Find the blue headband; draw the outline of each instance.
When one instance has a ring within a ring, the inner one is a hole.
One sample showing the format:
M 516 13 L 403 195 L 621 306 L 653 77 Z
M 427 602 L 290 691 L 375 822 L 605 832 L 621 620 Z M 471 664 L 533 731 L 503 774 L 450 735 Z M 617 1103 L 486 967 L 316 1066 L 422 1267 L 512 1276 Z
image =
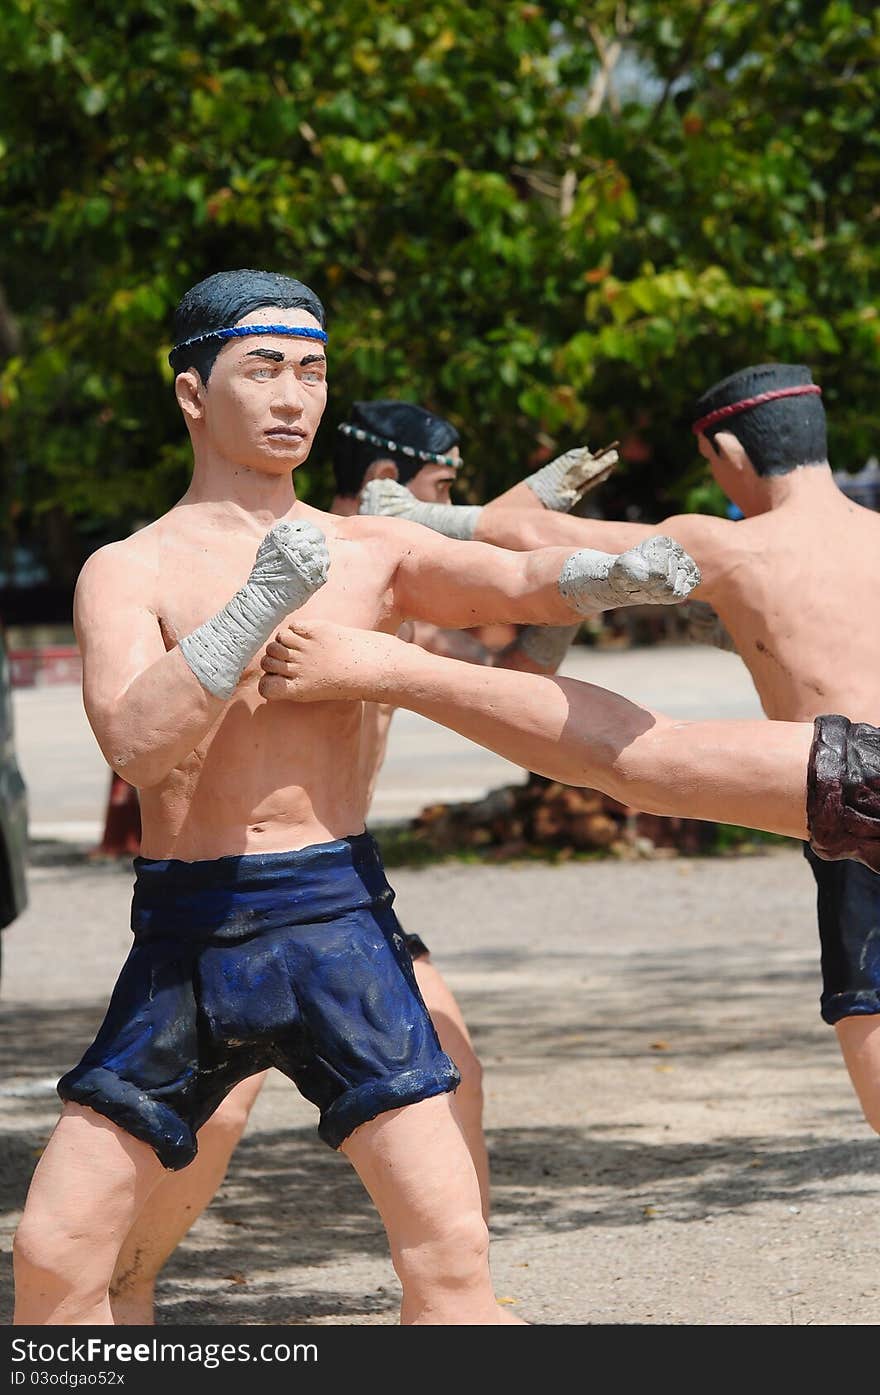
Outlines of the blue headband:
M 322 329 L 304 326 L 294 326 L 278 324 L 255 324 L 218 329 L 198 335 L 174 345 L 169 354 L 169 364 L 181 350 L 212 339 L 225 340 L 245 336 L 271 334 L 302 338 L 327 342 L 327 333 Z

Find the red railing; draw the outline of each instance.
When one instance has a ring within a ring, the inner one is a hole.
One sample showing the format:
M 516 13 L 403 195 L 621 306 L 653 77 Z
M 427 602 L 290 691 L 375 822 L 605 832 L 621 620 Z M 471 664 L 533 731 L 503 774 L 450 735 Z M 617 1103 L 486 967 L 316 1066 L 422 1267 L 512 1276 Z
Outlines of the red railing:
M 82 676 L 81 657 L 77 646 L 42 646 L 28 649 L 10 649 L 7 655 L 10 667 L 12 687 L 17 688 L 64 684 L 80 684 Z

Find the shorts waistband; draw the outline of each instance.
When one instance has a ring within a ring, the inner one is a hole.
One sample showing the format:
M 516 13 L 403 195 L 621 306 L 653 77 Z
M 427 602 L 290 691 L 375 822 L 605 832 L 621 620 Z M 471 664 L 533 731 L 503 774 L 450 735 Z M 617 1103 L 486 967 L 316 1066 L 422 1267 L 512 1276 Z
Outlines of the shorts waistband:
M 271 929 L 335 918 L 344 912 L 391 904 L 394 894 L 386 880 L 378 846 L 369 832 L 286 852 L 224 856 L 214 859 L 189 862 L 173 859 L 134 858 L 135 881 L 130 922 L 137 941 L 180 936 L 189 939 L 240 940 Z

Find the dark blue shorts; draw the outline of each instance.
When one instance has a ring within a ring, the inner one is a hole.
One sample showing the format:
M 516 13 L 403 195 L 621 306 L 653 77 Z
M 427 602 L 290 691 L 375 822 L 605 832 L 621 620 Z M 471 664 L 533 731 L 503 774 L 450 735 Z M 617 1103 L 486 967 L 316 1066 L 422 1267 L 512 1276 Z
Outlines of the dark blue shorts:
M 832 1025 L 847 1016 L 880 1014 L 880 875 L 861 862 L 850 859 L 826 860 L 817 856 L 807 843 L 803 849 L 817 882 L 817 903 L 823 988 L 820 1003 L 821 1018 Z
M 319 1136 L 336 1149 L 356 1127 L 383 1112 L 455 1089 L 461 1077 L 442 1049 L 419 991 L 376 844 L 366 833 L 297 851 L 192 862 L 137 858 L 131 922 L 135 942 L 118 978 L 104 1022 L 80 1063 L 59 1081 L 60 1098 L 89 1106 L 152 1147 L 166 1168 L 183 1169 L 197 1155 L 196 1133 L 236 1083 L 271 1066 L 281 1070 L 320 1111 Z

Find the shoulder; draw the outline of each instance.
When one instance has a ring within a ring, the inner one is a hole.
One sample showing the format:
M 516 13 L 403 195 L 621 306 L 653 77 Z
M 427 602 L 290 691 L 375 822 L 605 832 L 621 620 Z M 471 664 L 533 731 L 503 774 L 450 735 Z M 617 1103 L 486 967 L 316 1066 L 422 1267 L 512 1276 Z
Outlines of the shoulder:
M 698 595 L 709 600 L 713 591 L 723 589 L 725 585 L 725 577 L 734 569 L 736 560 L 751 549 L 752 537 L 747 520 L 733 521 L 710 515 L 694 513 L 671 516 L 657 525 L 657 531 L 673 537 L 690 555 L 700 568 L 702 579 Z
M 668 534 L 681 544 L 703 568 L 708 567 L 714 562 L 721 563 L 748 548 L 751 531 L 747 520 L 733 521 L 710 515 L 691 513 L 671 516 L 657 525 L 657 531 Z
M 159 538 L 154 524 L 125 538 L 105 545 L 90 554 L 79 573 L 74 594 L 74 604 L 82 604 L 99 592 L 105 600 L 111 594 L 119 598 L 135 588 L 143 595 L 145 581 L 157 575 Z
M 378 545 L 402 555 L 414 545 L 424 544 L 437 535 L 423 525 L 399 518 L 376 515 L 354 515 L 350 517 L 334 519 L 335 535 L 348 541 Z
M 666 531 L 684 544 L 685 537 L 709 547 L 726 547 L 735 545 L 738 523 L 712 515 L 696 513 L 686 513 L 668 517 L 657 525 L 658 530 Z

